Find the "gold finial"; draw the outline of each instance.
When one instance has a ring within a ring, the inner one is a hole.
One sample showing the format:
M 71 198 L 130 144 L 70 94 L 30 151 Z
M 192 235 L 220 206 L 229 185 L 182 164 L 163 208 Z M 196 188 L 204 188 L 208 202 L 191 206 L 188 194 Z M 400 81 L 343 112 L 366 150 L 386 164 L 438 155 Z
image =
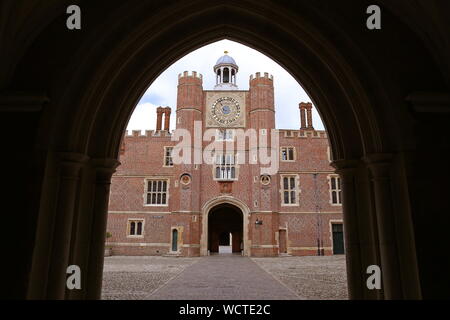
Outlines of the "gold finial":
M 224 51 L 224 54 L 228 55 L 226 54 L 230 53 L 228 51 Z

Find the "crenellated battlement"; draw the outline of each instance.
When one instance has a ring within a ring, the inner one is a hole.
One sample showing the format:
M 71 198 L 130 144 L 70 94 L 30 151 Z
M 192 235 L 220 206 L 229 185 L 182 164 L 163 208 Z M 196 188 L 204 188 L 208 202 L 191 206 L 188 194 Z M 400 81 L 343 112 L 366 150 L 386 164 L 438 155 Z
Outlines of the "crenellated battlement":
M 277 129 L 277 130 L 281 137 L 288 138 L 320 138 L 327 139 L 328 137 L 326 131 L 320 130 L 295 130 L 281 129 Z M 143 137 L 141 138 L 150 137 L 172 137 L 174 131 L 158 130 L 144 130 L 146 131 L 138 130 L 127 130 L 125 136 L 126 137 Z
M 173 131 L 172 132 L 164 130 L 145 130 L 143 133 L 142 130 L 127 130 L 125 134 L 125 137 L 143 137 L 141 138 L 150 137 L 172 137 Z
M 278 131 L 280 135 L 280 137 L 287 138 L 304 138 L 302 139 L 309 138 L 318 138 L 327 139 L 328 137 L 326 131 L 320 130 L 293 130 L 279 129 Z
M 250 75 L 250 81 L 258 79 L 268 79 L 273 81 L 273 75 L 270 74 L 266 72 L 262 73 L 265 75 L 263 76 L 261 76 L 261 72 L 257 72 L 257 73 Z
M 179 80 L 181 78 L 190 77 L 197 78 L 201 80 L 203 79 L 203 78 L 202 74 L 198 73 L 195 71 L 190 71 L 192 72 L 187 71 L 183 71 L 185 72 L 179 74 L 178 76 Z

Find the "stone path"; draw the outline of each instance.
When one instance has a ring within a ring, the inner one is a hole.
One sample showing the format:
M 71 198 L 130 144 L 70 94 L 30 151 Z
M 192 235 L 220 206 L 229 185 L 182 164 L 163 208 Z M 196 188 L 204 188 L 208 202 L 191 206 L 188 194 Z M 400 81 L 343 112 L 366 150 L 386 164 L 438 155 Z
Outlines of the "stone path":
M 187 267 L 182 273 L 154 292 L 147 298 L 154 300 L 293 300 L 302 299 L 290 289 L 261 268 L 254 261 L 246 257 L 236 256 L 231 255 L 217 255 L 199 258 L 197 262 Z

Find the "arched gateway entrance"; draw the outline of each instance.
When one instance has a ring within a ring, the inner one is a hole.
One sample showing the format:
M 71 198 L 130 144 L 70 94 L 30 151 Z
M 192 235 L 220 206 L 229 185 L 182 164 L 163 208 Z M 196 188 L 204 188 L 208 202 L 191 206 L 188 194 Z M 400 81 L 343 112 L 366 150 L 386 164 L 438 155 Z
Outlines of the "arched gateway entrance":
M 232 253 L 241 253 L 246 256 L 249 255 L 248 226 L 249 222 L 250 210 L 246 204 L 235 198 L 230 196 L 222 196 L 206 202 L 202 209 L 202 230 L 200 240 L 200 255 L 205 256 L 211 253 L 219 253 L 220 236 L 222 235 L 222 241 L 229 239 L 224 235 L 231 232 Z
M 241 209 L 229 204 L 222 204 L 213 208 L 208 215 L 208 251 L 210 254 L 219 253 L 219 248 L 223 246 L 231 246 L 231 253 L 241 253 L 243 248 L 243 215 Z

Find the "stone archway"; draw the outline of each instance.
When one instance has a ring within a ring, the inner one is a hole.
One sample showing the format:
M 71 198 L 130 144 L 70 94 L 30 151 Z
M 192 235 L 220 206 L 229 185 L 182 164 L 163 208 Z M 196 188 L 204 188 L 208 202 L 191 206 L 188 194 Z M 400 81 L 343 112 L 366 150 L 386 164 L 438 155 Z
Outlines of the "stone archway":
M 0 75 L 2 122 L 6 140 L 4 147 L 15 158 L 7 164 L 6 181 L 13 181 L 5 198 L 18 215 L 5 215 L 5 225 L 27 225 L 26 237 L 12 230 L 5 230 L 3 243 L 15 243 L 15 249 L 6 248 L 8 283 L 2 286 L 17 298 L 50 299 L 95 299 L 100 298 L 106 218 L 110 180 L 116 166 L 123 130 L 137 102 L 148 86 L 163 70 L 188 52 L 219 39 L 229 38 L 259 50 L 277 61 L 302 84 L 318 107 L 329 134 L 334 164 L 343 178 L 344 217 L 350 298 L 359 299 L 387 299 L 448 297 L 450 260 L 448 251 L 435 244 L 448 244 L 449 204 L 446 200 L 448 174 L 430 175 L 428 164 L 445 168 L 447 164 L 438 150 L 449 149 L 446 117 L 449 101 L 450 58 L 442 39 L 449 39 L 445 21 L 439 17 L 439 12 L 448 12 L 448 4 L 429 6 L 427 1 L 381 1 L 386 28 L 373 34 L 364 29 L 365 1 L 345 4 L 338 2 L 248 0 L 244 1 L 201 0 L 170 3 L 154 1 L 125 2 L 113 6 L 109 0 L 83 2 L 85 28 L 80 32 L 69 33 L 65 27 L 66 9 L 64 2 L 54 1 L 43 6 L 24 1 L 0 5 L 5 14 L 14 13 L 22 18 L 8 20 L 0 31 L 0 41 L 8 44 L 0 63 L 5 72 Z M 377 263 L 383 270 L 383 292 L 367 291 L 364 279 L 366 266 Z M 65 291 L 66 269 L 69 264 L 78 264 L 84 272 L 82 291 Z M 439 259 L 443 270 L 436 270 L 433 262 Z M 15 133 L 15 139 L 9 139 L 11 131 Z
M 244 245 L 244 239 L 243 235 L 244 223 L 242 211 L 237 207 L 227 204 L 220 204 L 211 209 L 208 215 L 208 228 L 207 226 L 208 250 L 209 254 L 219 253 L 219 248 L 223 246 L 231 247 L 231 253 L 242 253 Z
M 223 208 L 227 208 L 230 210 L 237 211 L 238 216 L 237 220 L 240 220 L 242 224 L 242 228 L 235 228 L 235 226 L 229 226 L 229 228 L 220 231 L 225 231 L 229 230 L 236 233 L 237 237 L 233 236 L 234 241 L 240 240 L 238 244 L 232 246 L 236 248 L 240 247 L 240 243 L 242 240 L 242 253 L 244 256 L 248 256 L 250 252 L 249 250 L 250 246 L 249 235 L 248 237 L 249 232 L 250 210 L 247 205 L 238 199 L 230 196 L 222 196 L 206 202 L 202 209 L 202 229 L 200 237 L 200 254 L 204 256 L 208 255 L 208 251 L 210 247 L 212 238 L 210 232 L 211 230 L 209 225 L 211 216 L 214 212 L 216 210 Z

